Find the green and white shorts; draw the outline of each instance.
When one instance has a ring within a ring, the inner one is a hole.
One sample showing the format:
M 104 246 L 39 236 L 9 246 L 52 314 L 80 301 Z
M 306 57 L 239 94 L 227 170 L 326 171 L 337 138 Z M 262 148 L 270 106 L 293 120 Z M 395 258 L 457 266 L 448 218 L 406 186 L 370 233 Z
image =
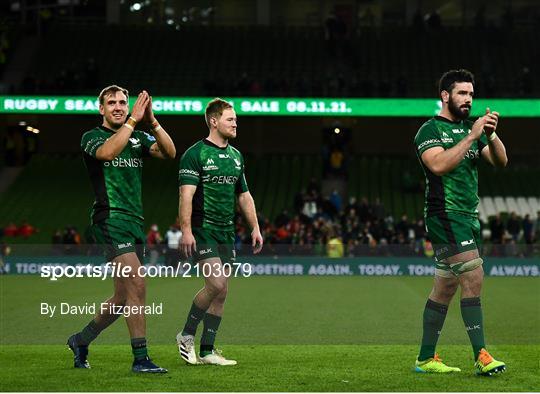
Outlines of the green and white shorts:
M 477 217 L 470 216 L 454 213 L 445 213 L 439 215 L 427 217 L 426 224 L 427 234 L 433 246 L 436 261 L 440 262 L 452 256 L 466 251 L 477 250 L 480 252 L 482 239 L 481 238 L 480 222 Z

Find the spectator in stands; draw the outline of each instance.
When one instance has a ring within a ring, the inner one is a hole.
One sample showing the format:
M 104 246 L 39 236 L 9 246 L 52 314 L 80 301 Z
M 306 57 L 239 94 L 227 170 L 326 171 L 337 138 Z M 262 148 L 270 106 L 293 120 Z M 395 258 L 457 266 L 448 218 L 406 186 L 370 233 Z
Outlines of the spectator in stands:
M 384 205 L 381 201 L 379 197 L 377 197 L 371 209 L 373 219 L 384 220 L 385 214 L 385 210 Z
M 516 242 L 519 240 L 519 237 L 521 229 L 519 218 L 517 216 L 516 212 L 511 212 L 511 214 L 507 222 L 506 228 L 512 239 Z
M 492 251 L 492 255 L 496 256 L 500 254 L 500 247 L 497 245 L 502 245 L 504 242 L 504 238 L 505 228 L 503 222 L 501 221 L 500 214 L 497 214 L 490 222 L 491 237 L 490 239 L 492 244 L 494 245 Z
M 341 212 L 342 208 L 342 198 L 340 194 L 337 189 L 334 189 L 330 197 L 330 201 L 334 208 L 337 213 Z
M 160 246 L 163 241 L 162 237 L 159 231 L 159 228 L 157 224 L 152 224 L 148 233 L 146 237 L 146 244 L 149 251 L 149 263 L 152 265 L 156 265 L 160 254 Z
M 358 214 L 361 222 L 365 222 L 371 219 L 372 217 L 372 211 L 367 198 L 362 196 L 358 211 Z
M 359 206 L 357 202 L 357 200 L 355 196 L 350 196 L 349 199 L 348 203 L 345 207 L 344 210 L 344 214 L 345 216 L 349 216 L 350 212 L 352 211 L 356 212 L 355 213 L 356 216 L 359 209 Z
M 398 235 L 402 235 L 404 240 L 406 240 L 410 239 L 410 236 L 409 231 L 412 227 L 408 220 L 408 216 L 405 214 L 403 214 L 400 221 L 396 224 L 395 228 Z
M 165 265 L 175 267 L 179 264 L 180 260 L 180 252 L 179 247 L 180 241 L 182 237 L 182 233 L 179 228 L 173 225 L 169 229 L 166 234 L 166 238 L 167 248 L 165 258 Z
M 279 228 L 279 227 L 284 226 L 290 221 L 290 217 L 287 209 L 284 209 L 276 218 L 274 222 L 276 227 Z
M 81 239 L 80 235 L 75 227 L 71 226 L 67 226 L 64 230 L 63 236 L 64 252 L 66 254 L 78 254 L 79 251 L 77 246 L 81 244 Z
M 314 218 L 318 211 L 316 200 L 311 196 L 308 196 L 305 200 L 304 205 L 302 210 L 302 214 L 307 217 L 307 218 L 312 219 Z
M 20 227 L 19 227 L 17 231 L 18 235 L 26 239 L 33 235 L 34 234 L 39 231 L 35 228 L 35 227 L 28 223 L 28 221 L 24 220 Z
M 535 242 L 540 240 L 540 211 L 537 212 L 537 217 L 534 223 L 534 230 L 533 230 Z
M 522 224 L 523 232 L 523 236 L 525 241 L 526 247 L 525 255 L 528 256 L 532 255 L 533 249 L 534 236 L 533 229 L 533 223 L 531 219 L 529 214 L 526 214 L 523 220 Z
M 16 237 L 19 233 L 19 229 L 18 229 L 16 224 L 12 222 L 11 222 L 5 227 L 4 228 L 4 236 L 9 237 Z
M 62 247 L 63 241 L 63 237 L 62 230 L 60 229 L 56 229 L 51 239 L 52 249 L 52 253 L 55 255 L 61 255 L 63 252 L 63 245 Z
M 414 240 L 415 244 L 414 249 L 416 254 L 421 255 L 425 254 L 423 249 L 425 245 L 424 242 L 426 236 L 425 229 L 425 224 L 423 219 L 418 219 L 415 224 L 413 229 L 414 231 Z
M 7 244 L 3 243 L 1 244 L 0 245 L 0 275 L 6 274 L 7 273 L 5 269 L 5 257 L 6 257 L 10 254 L 11 250 L 11 249 Z
M 344 256 L 344 246 L 341 237 L 338 236 L 338 232 L 334 229 L 329 233 L 329 238 L 327 244 L 327 257 L 332 258 L 340 258 Z

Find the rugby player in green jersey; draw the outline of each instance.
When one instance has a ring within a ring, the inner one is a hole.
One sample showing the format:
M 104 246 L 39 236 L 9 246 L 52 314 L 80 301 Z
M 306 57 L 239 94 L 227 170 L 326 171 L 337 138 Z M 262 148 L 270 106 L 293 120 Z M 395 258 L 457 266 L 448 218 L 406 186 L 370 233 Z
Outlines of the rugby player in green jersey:
M 216 334 L 221 321 L 228 287 L 228 281 L 235 258 L 234 239 L 234 221 L 237 202 L 251 229 L 253 253 L 259 253 L 262 248 L 263 241 L 258 224 L 254 201 L 248 189 L 244 173 L 244 160 L 242 154 L 229 144 L 229 140 L 236 138 L 237 120 L 235 112 L 231 104 L 220 99 L 214 99 L 208 103 L 205 113 L 206 122 L 209 129 L 209 135 L 189 148 L 183 155 L 180 161 L 179 178 L 179 217 L 183 235 L 180 248 L 185 255 L 193 258 L 204 278 L 204 286 L 195 296 L 183 330 L 177 336 L 177 342 L 181 356 L 188 364 L 236 365 L 236 361 L 226 359 L 214 346 Z M 203 320 L 203 330 L 198 358 L 194 349 L 194 338 L 198 324 Z
M 90 368 L 87 358 L 88 346 L 99 334 L 119 317 L 126 308 L 135 313 L 125 313 L 134 357 L 132 368 L 133 372 L 164 373 L 168 371 L 155 365 L 148 356 L 146 345 L 146 327 L 144 311 L 145 297 L 145 282 L 139 271 L 143 257 L 145 234 L 143 230 L 142 194 L 141 185 L 143 158 L 148 156 L 163 159 L 173 159 L 177 153 L 170 137 L 155 118 L 152 109 L 152 99 L 145 90 L 139 94 L 129 117 L 128 91 L 114 84 L 103 89 L 99 96 L 99 111 L 103 118 L 103 124 L 87 132 L 82 137 L 81 146 L 85 163 L 95 194 L 95 201 L 92 208 L 92 231 L 98 242 L 104 246 L 107 259 L 117 265 L 118 274 L 114 275 L 114 294 L 97 308 L 100 312 L 79 332 L 70 337 L 67 344 L 74 353 L 74 367 L 79 368 Z M 136 124 L 143 121 L 151 125 L 151 134 L 135 130 Z M 125 274 L 119 275 L 121 266 Z M 125 276 L 127 266 L 130 273 Z
M 508 161 L 504 145 L 496 133 L 499 114 L 487 108 L 485 114 L 474 122 L 468 120 L 474 96 L 474 77 L 468 70 L 450 70 L 440 78 L 439 89 L 442 108 L 439 114 L 422 125 L 414 140 L 417 155 L 426 177 L 425 207 L 424 211 L 427 233 L 434 247 L 436 268 L 433 288 L 428 298 L 423 315 L 423 337 L 415 368 L 416 372 L 448 373 L 457 371 L 461 369 L 445 365 L 434 350 L 444 322 L 449 304 L 457 289 L 461 286 L 461 313 L 473 349 L 476 372 L 481 375 L 492 375 L 505 370 L 505 363 L 496 360 L 487 352 L 485 344 L 483 318 L 480 300 L 483 277 L 482 260 L 479 253 L 481 245 L 480 223 L 478 217 L 478 178 L 477 167 L 480 157 L 497 167 L 505 167 Z

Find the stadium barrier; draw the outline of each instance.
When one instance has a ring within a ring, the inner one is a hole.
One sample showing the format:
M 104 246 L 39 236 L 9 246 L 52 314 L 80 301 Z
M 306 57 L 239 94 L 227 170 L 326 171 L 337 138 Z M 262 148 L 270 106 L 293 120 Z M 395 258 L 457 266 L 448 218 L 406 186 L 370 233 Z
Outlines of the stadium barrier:
M 431 259 L 418 257 L 361 257 L 336 259 L 319 257 L 239 257 L 238 262 L 244 267 L 249 266 L 249 270 L 243 268 L 242 275 L 234 275 L 244 277 L 254 275 L 262 276 L 266 275 L 285 276 L 303 275 L 314 276 L 433 276 L 435 267 Z M 5 274 L 40 275 L 44 266 L 78 267 L 106 265 L 102 256 L 71 256 L 12 256 L 5 258 L 3 270 Z M 492 258 L 486 257 L 483 266 L 486 276 L 540 277 L 540 258 L 520 258 L 504 257 Z M 200 276 L 188 263 L 183 263 L 184 267 L 174 273 L 175 275 L 189 277 Z M 159 267 L 164 261 L 160 258 L 157 262 Z M 165 273 L 161 276 L 172 276 Z

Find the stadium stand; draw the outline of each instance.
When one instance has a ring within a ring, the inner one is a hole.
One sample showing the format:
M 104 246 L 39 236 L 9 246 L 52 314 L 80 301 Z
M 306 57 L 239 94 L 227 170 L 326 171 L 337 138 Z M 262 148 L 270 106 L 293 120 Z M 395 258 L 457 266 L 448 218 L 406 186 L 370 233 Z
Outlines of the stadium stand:
M 50 27 L 44 36 L 23 85 L 12 87 L 13 93 L 36 94 L 95 94 L 96 89 L 113 81 L 130 87 L 143 86 L 158 95 L 185 95 L 276 96 L 431 97 L 435 90 L 435 82 L 443 69 L 456 65 L 453 53 L 468 53 L 467 59 L 459 58 L 459 66 L 475 70 L 478 75 L 478 91 L 484 96 L 536 96 L 540 88 L 532 83 L 532 75 L 522 76 L 523 69 L 538 63 L 540 56 L 534 29 L 468 31 L 450 27 L 419 33 L 408 27 L 364 28 L 344 41 L 342 55 L 333 56 L 324 44 L 324 28 L 291 26 L 279 28 L 260 26 L 182 26 L 179 30 L 163 27 L 127 26 L 56 25 Z M 108 61 L 118 55 L 118 46 L 102 44 L 100 37 L 114 37 L 117 43 L 138 42 L 145 50 L 145 57 L 152 62 L 142 61 L 136 51 L 122 51 L 122 62 Z M 446 51 L 438 50 L 441 40 L 467 34 L 468 40 L 449 40 L 451 47 Z M 489 56 L 474 49 L 486 43 L 493 43 Z M 226 37 L 231 46 L 212 45 L 216 37 Z M 70 48 L 70 62 L 65 62 L 65 48 Z M 487 68 L 497 58 L 498 68 Z M 170 47 L 178 48 L 175 53 L 171 53 Z M 212 47 L 212 51 L 200 49 Z M 226 62 L 215 60 L 227 58 Z
M 20 223 L 28 220 L 42 231 L 33 238 L 34 242 L 48 242 L 55 230 L 71 225 L 82 231 L 88 226 L 92 194 L 81 157 L 77 154 L 35 155 L 8 191 L 0 195 L 0 216 L 5 226 L 8 222 Z M 387 214 L 397 218 L 405 215 L 413 222 L 422 216 L 423 203 L 422 174 L 416 161 L 406 157 L 393 157 L 351 156 L 349 164 L 347 195 L 341 196 L 345 204 L 351 196 L 358 201 L 366 200 L 372 203 L 379 197 Z M 321 182 L 322 161 L 319 155 L 295 155 L 269 154 L 261 157 L 246 155 L 246 171 L 251 190 L 261 215 L 272 222 L 285 209 L 293 215 L 299 207 L 294 206 L 298 195 L 304 193 L 311 179 Z M 176 178 L 169 175 L 177 172 L 177 161 L 166 162 L 146 160 L 144 170 L 146 180 L 143 184 L 143 201 L 147 226 L 157 222 L 163 229 L 173 223 L 177 214 L 178 192 Z M 512 169 L 497 170 L 484 168 L 480 177 L 490 177 L 490 172 L 497 172 L 493 179 L 493 190 L 513 191 L 507 194 L 492 197 L 481 194 L 480 217 L 486 223 L 498 213 L 505 216 L 515 211 L 521 218 L 528 214 L 533 218 L 539 209 L 540 185 L 530 182 L 534 186 L 513 189 L 506 184 L 513 185 L 517 172 Z M 536 169 L 523 167 L 525 173 L 534 173 Z M 484 190 L 492 190 L 489 181 Z

